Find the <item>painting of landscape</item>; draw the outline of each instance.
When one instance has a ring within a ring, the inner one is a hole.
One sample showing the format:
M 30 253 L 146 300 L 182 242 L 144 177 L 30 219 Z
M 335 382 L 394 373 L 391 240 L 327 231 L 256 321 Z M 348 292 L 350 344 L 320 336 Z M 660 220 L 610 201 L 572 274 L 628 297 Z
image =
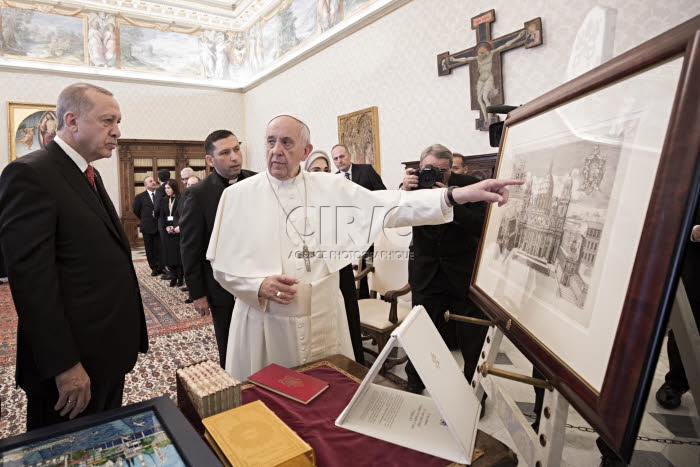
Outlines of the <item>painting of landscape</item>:
M 2 44 L 3 52 L 6 57 L 14 57 L 32 60 L 49 61 L 79 65 L 86 63 L 85 42 L 85 21 L 83 17 L 76 17 L 53 14 L 21 9 L 4 7 L 0 9 L 2 24 Z
M 194 35 L 171 32 L 120 24 L 119 28 L 120 34 L 121 68 L 144 71 L 165 72 L 171 74 L 198 76 L 202 76 L 202 62 L 200 58 L 200 52 L 209 54 L 208 49 L 200 48 L 201 39 Z

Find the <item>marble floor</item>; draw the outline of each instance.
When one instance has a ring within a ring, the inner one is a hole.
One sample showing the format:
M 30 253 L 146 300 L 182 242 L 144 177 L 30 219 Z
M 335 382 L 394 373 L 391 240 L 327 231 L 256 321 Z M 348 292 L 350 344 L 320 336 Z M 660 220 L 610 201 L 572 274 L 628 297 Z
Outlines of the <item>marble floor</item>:
M 658 405 L 654 397 L 656 390 L 664 383 L 664 375 L 669 369 L 664 345 L 657 367 L 638 436 L 645 440 L 638 439 L 630 465 L 642 467 L 652 466 L 659 467 L 687 467 L 700 465 L 700 420 L 693 397 L 689 392 L 682 396 L 682 406 L 674 410 L 666 410 Z M 589 424 L 570 406 L 561 465 L 567 467 L 585 467 L 598 466 L 601 460 L 599 452 L 595 444 L 597 434 L 591 431 Z M 533 365 L 504 337 L 496 362 L 496 367 L 529 376 Z M 533 421 L 534 392 L 531 386 L 499 378 L 499 384 L 521 409 L 529 421 Z M 501 420 L 496 414 L 491 402 L 487 398 L 485 417 L 479 421 L 478 428 L 503 442 L 517 453 L 517 448 Z M 404 364 L 390 370 L 405 380 Z M 461 368 L 464 362 L 459 351 L 452 351 Z M 527 465 L 519 454 L 520 465 Z M 381 384 L 392 384 L 387 381 Z M 656 441 L 645 441 L 650 438 Z

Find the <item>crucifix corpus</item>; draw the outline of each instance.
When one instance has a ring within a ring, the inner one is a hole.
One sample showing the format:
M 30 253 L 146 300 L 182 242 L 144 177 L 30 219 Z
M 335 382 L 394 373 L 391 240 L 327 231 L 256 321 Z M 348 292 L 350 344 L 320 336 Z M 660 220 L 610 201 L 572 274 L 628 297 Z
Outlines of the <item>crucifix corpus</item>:
M 495 11 L 493 9 L 471 18 L 471 29 L 476 31 L 477 42 L 475 46 L 453 54 L 446 52 L 437 55 L 438 76 L 443 76 L 451 74 L 451 70 L 469 64 L 470 78 L 471 110 L 478 110 L 480 114 L 475 127 L 480 130 L 488 130 L 489 124 L 498 121 L 498 117 L 485 111 L 488 106 L 504 104 L 502 78 L 501 53 L 517 47 L 523 46 L 527 49 L 543 44 L 541 18 L 535 18 L 524 23 L 524 27 L 496 39 L 491 39 L 491 23 L 495 21 Z

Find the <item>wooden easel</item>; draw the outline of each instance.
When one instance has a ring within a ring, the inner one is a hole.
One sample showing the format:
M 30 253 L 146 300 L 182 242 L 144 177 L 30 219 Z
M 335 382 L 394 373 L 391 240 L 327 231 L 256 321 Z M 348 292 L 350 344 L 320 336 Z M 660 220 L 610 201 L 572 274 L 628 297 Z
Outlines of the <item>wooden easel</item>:
M 497 412 L 527 465 L 540 467 L 557 466 L 561 464 L 569 402 L 555 389 L 546 389 L 540 419 L 539 432 L 535 433 L 530 424 L 514 401 L 503 389 L 492 373 L 484 375 L 481 369 L 486 365 L 492 369 L 504 335 L 499 328 L 492 326 L 488 332 L 482 350 L 480 360 L 472 380 L 472 386 L 479 401 L 486 391 L 490 400 L 494 401 Z M 682 281 L 679 281 L 668 327 L 673 330 L 691 391 L 695 399 L 696 409 L 700 417 L 700 353 L 700 337 Z

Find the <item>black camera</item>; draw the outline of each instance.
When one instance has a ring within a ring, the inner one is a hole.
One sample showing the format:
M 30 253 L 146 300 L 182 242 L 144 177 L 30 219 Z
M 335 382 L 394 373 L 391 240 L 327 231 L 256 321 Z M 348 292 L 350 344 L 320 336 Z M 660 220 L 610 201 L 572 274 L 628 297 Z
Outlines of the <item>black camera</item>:
M 419 180 L 417 189 L 429 189 L 433 187 L 437 182 L 442 182 L 443 176 L 443 171 L 431 165 L 427 165 L 418 171 L 414 171 L 413 174 L 418 176 Z

